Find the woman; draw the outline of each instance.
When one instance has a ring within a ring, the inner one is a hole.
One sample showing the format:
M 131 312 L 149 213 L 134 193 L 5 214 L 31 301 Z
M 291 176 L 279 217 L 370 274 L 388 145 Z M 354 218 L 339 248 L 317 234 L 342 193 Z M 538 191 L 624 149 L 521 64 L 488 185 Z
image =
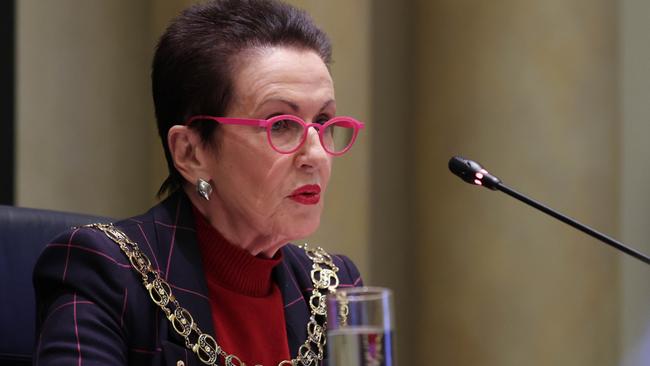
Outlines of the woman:
M 286 243 L 311 234 L 318 227 L 333 158 L 349 150 L 362 124 L 350 117 L 336 117 L 334 90 L 328 67 L 331 51 L 327 36 L 302 12 L 281 2 L 258 0 L 222 0 L 191 7 L 174 20 L 160 40 L 153 62 L 152 81 L 157 123 L 171 174 L 160 189 L 170 197 L 143 215 L 106 226 L 79 227 L 58 237 L 43 253 L 35 269 L 34 281 L 38 302 L 38 336 L 34 364 L 155 365 L 233 364 L 264 365 L 319 364 L 324 355 L 324 295 L 338 287 L 360 285 L 358 269 L 346 258 Z

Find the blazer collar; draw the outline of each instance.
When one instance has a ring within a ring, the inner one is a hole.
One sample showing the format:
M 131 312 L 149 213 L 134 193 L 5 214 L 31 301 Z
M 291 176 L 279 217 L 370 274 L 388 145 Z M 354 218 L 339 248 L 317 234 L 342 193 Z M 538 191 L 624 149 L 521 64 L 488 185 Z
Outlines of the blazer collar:
M 215 336 L 206 282 L 199 249 L 193 217 L 191 203 L 183 191 L 178 191 L 151 210 L 161 255 L 161 276 L 168 281 L 172 287 L 172 291 L 181 306 L 187 309 L 202 332 Z M 170 336 L 184 343 L 181 336 L 179 336 L 170 325 L 169 330 Z
M 309 308 L 306 301 L 310 298 L 303 290 L 311 287 L 310 277 L 306 274 L 302 276 L 295 275 L 305 268 L 296 268 L 296 266 L 301 266 L 301 264 L 295 262 L 295 254 L 292 250 L 296 249 L 289 244 L 282 248 L 283 262 L 274 268 L 273 275 L 276 282 L 281 291 L 284 303 L 286 327 L 291 358 L 296 357 L 300 346 L 304 343 L 307 338 L 307 324 L 310 318 Z

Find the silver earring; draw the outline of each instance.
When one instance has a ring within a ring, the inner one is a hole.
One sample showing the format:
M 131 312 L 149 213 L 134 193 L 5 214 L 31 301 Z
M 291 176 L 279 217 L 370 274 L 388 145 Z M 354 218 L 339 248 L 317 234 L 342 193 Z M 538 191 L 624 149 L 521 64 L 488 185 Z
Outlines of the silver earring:
M 209 201 L 209 196 L 211 195 L 212 191 L 212 187 L 210 183 L 200 178 L 199 178 L 196 185 L 197 189 L 197 193 L 207 201 Z

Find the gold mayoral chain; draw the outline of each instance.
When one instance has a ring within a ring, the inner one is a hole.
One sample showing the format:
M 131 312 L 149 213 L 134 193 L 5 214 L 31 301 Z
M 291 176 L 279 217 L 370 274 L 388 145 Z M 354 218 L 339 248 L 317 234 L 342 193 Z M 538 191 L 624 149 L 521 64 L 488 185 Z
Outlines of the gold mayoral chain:
M 202 362 L 208 365 L 217 365 L 218 356 L 222 356 L 225 360 L 225 366 L 247 366 L 244 362 L 236 356 L 225 352 L 211 335 L 202 332 L 187 309 L 183 308 L 171 291 L 171 287 L 153 268 L 149 259 L 140 249 L 137 243 L 133 242 L 125 233 L 111 224 L 96 223 L 83 226 L 98 229 L 118 245 L 128 258 L 132 266 L 141 276 L 144 285 L 154 303 L 161 308 L 177 333 L 184 337 L 186 347 L 194 352 Z M 301 247 L 312 261 L 311 279 L 313 284 L 312 293 L 309 300 L 311 311 L 310 319 L 307 325 L 308 338 L 299 348 L 297 358 L 281 361 L 277 366 L 306 366 L 317 365 L 323 358 L 326 341 L 327 310 L 326 306 L 325 289 L 329 293 L 335 293 L 339 283 L 337 273 L 339 269 L 333 262 L 332 257 L 320 247 L 313 249 L 304 243 Z

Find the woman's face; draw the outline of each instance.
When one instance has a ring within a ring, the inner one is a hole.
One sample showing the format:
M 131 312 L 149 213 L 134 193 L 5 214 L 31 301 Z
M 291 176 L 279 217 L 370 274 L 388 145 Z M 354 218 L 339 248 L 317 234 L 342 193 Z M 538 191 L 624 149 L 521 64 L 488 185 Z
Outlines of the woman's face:
M 214 190 L 207 209 L 212 222 L 230 240 L 245 246 L 255 255 L 258 250 L 273 255 L 278 248 L 254 248 L 258 245 L 275 245 L 306 236 L 314 232 L 319 225 L 324 195 L 330 178 L 332 159 L 321 146 L 317 131 L 310 127 L 305 144 L 293 154 L 279 154 L 269 145 L 265 128 L 237 125 L 221 125 L 214 158 L 207 164 L 213 183 Z M 307 122 L 322 121 L 334 117 L 336 112 L 333 83 L 328 70 L 319 56 L 313 51 L 282 47 L 274 47 L 247 53 L 237 59 L 241 61 L 235 68 L 233 100 L 227 113 L 226 117 L 264 119 L 283 114 L 295 115 Z

